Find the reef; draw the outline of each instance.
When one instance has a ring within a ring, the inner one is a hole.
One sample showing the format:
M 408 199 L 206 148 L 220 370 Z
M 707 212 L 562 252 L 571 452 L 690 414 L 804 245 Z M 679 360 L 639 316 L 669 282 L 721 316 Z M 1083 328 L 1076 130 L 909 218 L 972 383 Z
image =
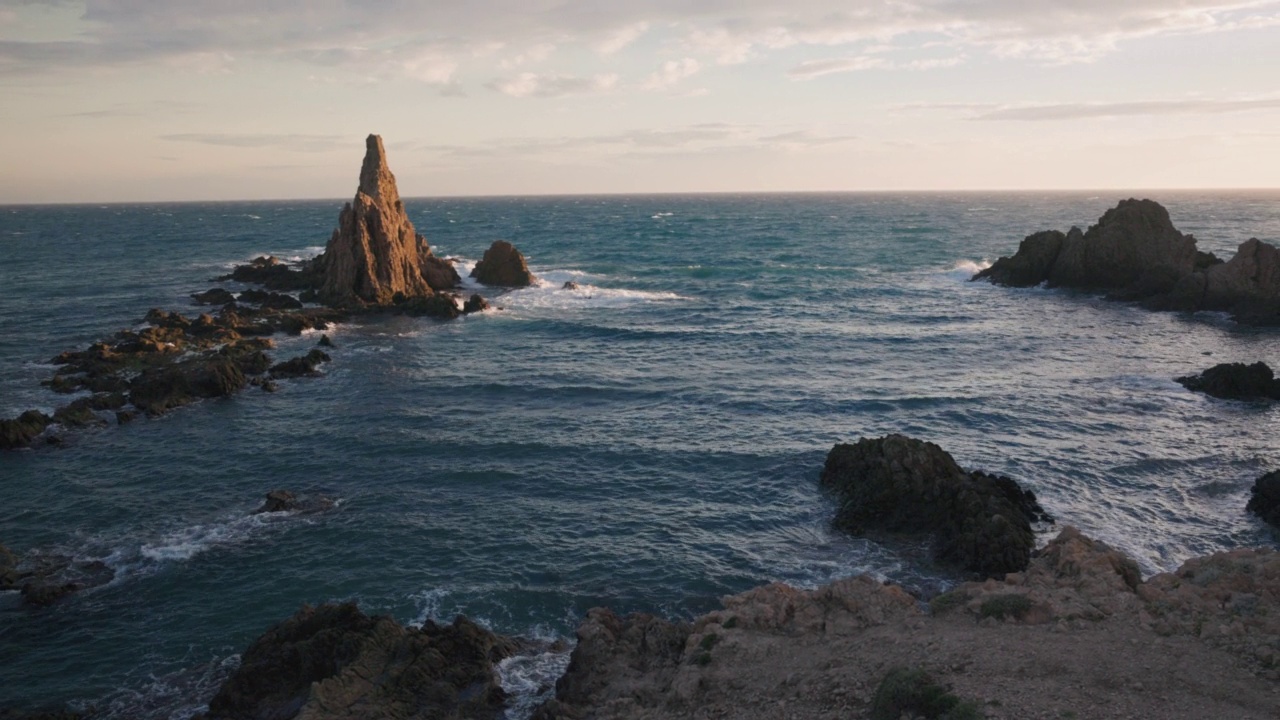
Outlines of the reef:
M 1201 392 L 1217 398 L 1239 400 L 1280 400 L 1280 380 L 1275 379 L 1272 369 L 1263 362 L 1257 362 L 1250 365 L 1239 363 L 1225 363 L 1216 365 L 1198 374 L 1175 378 L 1176 382 L 1193 391 Z
M 140 415 L 156 416 L 200 400 L 229 397 L 251 386 L 274 392 L 278 379 L 320 376 L 319 366 L 332 358 L 320 349 L 277 363 L 266 353 L 275 347 L 270 335 L 328 328 L 333 324 L 386 314 L 432 317 L 445 320 L 490 308 L 488 302 L 476 293 L 464 301 L 449 291 L 461 281 L 451 262 L 435 256 L 406 214 L 380 136 L 369 135 L 355 198 L 344 206 L 324 252 L 311 261 L 292 265 L 272 256 L 258 257 L 216 280 L 257 286 L 239 290 L 217 287 L 191 294 L 193 304 L 211 309 L 193 318 L 171 311 L 152 309 L 143 320 L 148 326 L 140 330 L 123 330 L 80 351 L 66 351 L 50 361 L 59 368 L 45 384 L 57 393 L 82 395 L 47 414 L 31 409 L 14 418 L 0 420 L 0 451 L 29 447 L 43 439 L 54 445 L 62 440 L 51 428 L 78 429 L 126 423 Z M 521 254 L 510 245 L 492 264 L 505 278 L 518 266 L 528 272 Z
M 1255 238 L 1242 243 L 1228 262 L 1197 249 L 1195 237 L 1181 233 L 1173 225 L 1166 209 L 1155 201 L 1130 198 L 1108 211 L 1085 232 L 1073 227 L 1067 234 L 1054 230 L 1039 232 L 1024 238 L 1014 256 L 999 258 L 993 265 L 972 277 L 1011 287 L 1046 286 L 1106 292 L 1111 299 L 1140 302 L 1154 310 L 1187 311 L 1226 311 L 1241 325 L 1280 325 L 1280 250 Z

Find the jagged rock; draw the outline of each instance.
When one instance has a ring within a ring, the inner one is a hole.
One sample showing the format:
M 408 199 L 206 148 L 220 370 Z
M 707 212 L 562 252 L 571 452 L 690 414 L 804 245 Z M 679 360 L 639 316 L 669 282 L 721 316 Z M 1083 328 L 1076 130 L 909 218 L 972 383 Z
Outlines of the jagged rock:
M 623 618 L 607 608 L 593 608 L 577 630 L 577 642 L 565 673 L 556 683 L 556 700 L 573 705 L 599 703 L 608 686 L 622 686 L 624 693 L 637 687 L 639 693 L 650 692 L 654 697 L 639 697 L 640 702 L 653 702 L 669 685 L 679 667 L 686 643 L 692 631 L 688 624 L 668 621 L 648 614 L 636 613 Z
M 579 283 L 572 281 L 566 281 L 561 288 L 563 290 L 579 290 Z
M 1040 284 L 1109 291 L 1111 299 L 1140 300 L 1150 309 L 1172 311 L 1230 311 L 1237 322 L 1253 325 L 1280 325 L 1280 250 L 1255 238 L 1241 244 L 1234 258 L 1224 263 L 1212 254 L 1196 250 L 1194 237 L 1180 233 L 1171 223 L 1167 211 L 1155 201 L 1128 199 L 1109 210 L 1084 234 L 1074 227 L 1066 236 L 1052 230 L 1026 237 L 1013 257 L 1004 257 L 973 277 L 1001 285 L 1021 287 Z
M 316 280 L 313 272 L 306 270 L 295 271 L 286 263 L 273 256 L 259 256 L 246 265 L 237 266 L 231 274 L 219 277 L 218 281 L 234 280 L 240 282 L 260 285 L 271 290 L 304 290 L 313 286 Z
M 235 296 L 230 292 L 222 288 L 214 288 L 202 293 L 193 293 L 191 296 L 197 304 L 208 305 L 224 305 L 235 302 Z
M 470 298 L 465 303 L 462 312 L 466 314 L 483 311 L 489 309 L 490 305 L 485 298 L 478 294 L 472 294 Z
M 456 288 L 460 284 L 461 280 L 452 261 L 437 257 L 431 253 L 430 249 L 423 240 L 419 245 L 419 258 L 422 275 L 432 289 L 438 291 Z
M 1251 497 L 1246 507 L 1247 510 L 1256 514 L 1266 522 L 1276 528 L 1280 529 L 1280 471 L 1272 471 L 1262 476 L 1256 481 L 1251 493 Z
M 529 270 L 524 257 L 510 242 L 499 240 L 493 243 L 473 269 L 470 275 L 482 284 L 493 286 L 512 287 L 525 287 L 531 285 L 536 279 Z
M 997 576 L 1025 569 L 1035 544 L 1031 523 L 1049 520 L 1031 492 L 1022 489 L 1010 478 L 963 470 L 937 445 L 899 435 L 891 435 L 878 439 L 863 439 L 855 444 L 838 444 L 829 452 L 821 477 L 822 485 L 835 493 L 841 504 L 833 523 L 839 528 L 857 535 L 884 533 L 915 533 L 933 536 L 935 559 L 982 575 Z
M 317 341 L 317 346 L 322 347 L 334 347 L 333 342 L 327 334 L 322 334 L 318 342 Z
M 317 369 L 318 365 L 331 360 L 328 354 L 318 349 L 312 349 L 306 355 L 293 358 L 272 366 L 270 372 L 272 378 L 307 377 L 319 375 Z
M 365 156 L 355 198 L 341 210 L 338 225 L 324 251 L 313 263 L 319 278 L 318 298 L 326 304 L 338 306 L 389 305 L 397 294 L 407 298 L 428 297 L 435 293 L 425 275 L 430 275 L 439 283 L 446 283 L 441 265 L 428 262 L 427 273 L 423 267 L 424 261 L 431 257 L 430 249 L 423 237 L 416 232 L 404 209 L 379 136 L 371 134 L 367 139 Z
M 1251 365 L 1240 363 L 1225 363 L 1216 365 L 1197 375 L 1183 376 L 1174 380 L 1191 390 L 1205 393 L 1217 398 L 1242 400 L 1259 399 L 1280 399 L 1280 380 L 1275 379 L 1272 369 L 1263 362 L 1257 362 Z
M 1239 322 L 1256 325 L 1269 325 L 1280 324 L 1280 250 L 1255 238 L 1242 243 L 1233 257 L 1225 263 L 1214 265 L 1205 271 L 1204 309 L 1231 311 Z
M 405 628 L 386 616 L 368 617 L 352 603 L 307 607 L 262 635 L 244 652 L 240 666 L 210 702 L 206 720 L 250 720 L 302 718 L 309 720 L 501 718 L 505 696 L 496 676 L 495 664 L 519 649 L 514 641 L 494 634 L 461 617 L 446 627 L 428 621 L 421 629 Z
M 0 420 L 0 449 L 15 449 L 29 446 L 32 440 L 43 432 L 53 420 L 37 410 L 30 410 L 13 419 Z
M 1038 285 L 1047 280 L 1054 263 L 1060 252 L 1066 236 L 1062 232 L 1050 230 L 1037 233 L 1026 237 L 1021 243 L 1016 254 L 1011 257 L 1002 257 L 989 267 L 979 272 L 973 279 L 986 279 L 996 284 L 1013 287 L 1030 287 Z

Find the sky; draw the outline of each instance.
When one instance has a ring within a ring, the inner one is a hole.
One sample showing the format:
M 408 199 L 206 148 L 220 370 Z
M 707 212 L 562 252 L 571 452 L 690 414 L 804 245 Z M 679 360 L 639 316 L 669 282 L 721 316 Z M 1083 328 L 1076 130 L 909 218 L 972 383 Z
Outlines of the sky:
M 0 0 L 0 203 L 336 198 L 353 195 L 368 133 L 381 134 L 402 196 L 682 192 L 1063 189 L 1280 188 L 1280 0 L 901 0 L 433 0 L 286 0 Z

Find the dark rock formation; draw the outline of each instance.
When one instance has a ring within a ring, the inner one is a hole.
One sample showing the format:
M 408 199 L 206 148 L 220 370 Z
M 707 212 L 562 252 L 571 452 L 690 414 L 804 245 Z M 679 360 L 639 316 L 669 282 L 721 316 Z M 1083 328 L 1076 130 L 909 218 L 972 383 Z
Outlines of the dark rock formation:
M 484 297 L 478 294 L 472 294 L 470 298 L 466 301 L 462 310 L 463 314 L 468 314 L 476 312 L 480 312 L 490 308 L 490 305 Z
M 378 719 L 501 718 L 505 695 L 498 682 L 493 665 L 517 650 L 516 642 L 496 635 L 460 617 L 447 627 L 428 622 L 421 630 L 403 627 L 387 616 L 366 617 L 353 603 L 304 608 L 291 618 L 268 630 L 244 652 L 239 669 L 226 681 L 209 704 L 207 720 L 286 720 L 300 716 L 317 720 L 371 718 Z
M 317 346 L 322 347 L 334 347 L 333 342 L 327 334 L 322 334 L 321 337 L 317 343 Z
M 1280 530 L 1280 471 L 1272 471 L 1259 478 L 1252 489 L 1251 497 L 1247 505 L 1247 510 L 1256 514 L 1266 522 L 1276 528 Z
M 566 281 L 561 288 L 563 290 L 579 290 L 579 284 L 573 281 Z
M 284 512 L 314 513 L 326 511 L 332 509 L 335 504 L 333 500 L 322 496 L 311 498 L 300 498 L 292 492 L 281 489 L 269 491 L 265 496 L 264 503 L 253 514 Z
M 1185 376 L 1174 379 L 1179 383 L 1191 390 L 1205 393 L 1218 398 L 1242 400 L 1261 399 L 1280 399 L 1280 380 L 1275 379 L 1272 369 L 1261 361 L 1250 365 L 1239 363 L 1229 363 L 1219 364 L 1202 372 L 1198 375 Z
M 626 684 L 628 679 L 645 678 L 659 687 L 666 686 L 679 667 L 691 629 L 688 624 L 668 621 L 648 614 L 636 613 L 623 618 L 607 608 L 593 608 L 576 632 L 578 640 L 565 673 L 556 683 L 556 698 L 560 703 L 587 704 L 594 700 L 609 683 Z
M 129 400 L 138 409 L 152 416 L 161 415 L 173 408 L 206 398 L 229 397 L 245 387 L 248 381 L 239 365 L 228 357 L 216 355 L 211 358 L 200 358 L 174 363 L 166 367 L 146 371 L 130 382 Z
M 250 289 L 240 293 L 238 301 L 256 304 L 264 308 L 287 310 L 299 309 L 303 308 L 303 303 L 291 295 L 260 290 Z
M 0 591 L 11 590 L 17 587 L 18 576 L 17 567 L 17 559 L 15 555 L 4 546 L 0 544 Z
M 1035 544 L 1031 523 L 1050 520 L 1031 494 L 1009 478 L 962 470 L 946 452 L 936 445 L 896 434 L 877 439 L 863 439 L 854 444 L 838 444 L 829 452 L 821 477 L 822 485 L 835 493 L 841 504 L 834 521 L 837 527 L 857 535 L 872 533 L 910 533 L 931 535 L 936 560 L 993 578 L 1025 569 Z
M 288 264 L 273 256 L 259 256 L 246 265 L 237 266 L 230 274 L 216 278 L 220 281 L 232 280 L 245 283 L 260 285 L 272 290 L 280 291 L 295 290 L 305 290 L 312 287 L 316 281 L 314 273 L 305 268 L 296 271 Z
M 13 419 L 6 419 L 0 420 L 0 449 L 6 450 L 27 447 L 52 422 L 51 418 L 36 410 L 30 410 Z
M 513 287 L 525 287 L 532 284 L 535 278 L 529 270 L 522 254 L 509 242 L 498 240 L 493 243 L 473 269 L 470 275 L 479 282 L 490 286 Z
M 320 364 L 331 360 L 330 356 L 322 350 L 312 349 L 306 355 L 293 358 L 272 366 L 270 372 L 272 378 L 309 377 L 319 375 L 317 368 Z
M 26 605 L 37 607 L 49 606 L 76 592 L 108 583 L 114 578 L 115 572 L 101 561 L 78 560 L 64 555 L 45 555 L 37 554 L 21 559 L 4 547 L 0 545 L 0 590 L 19 590 Z
M 1192 311 L 1204 310 L 1229 311 L 1238 322 L 1254 325 L 1280 325 L 1280 250 L 1255 238 L 1243 243 L 1231 261 L 1224 263 L 1210 253 L 1197 251 L 1194 237 L 1180 233 L 1171 223 L 1167 211 L 1155 201 L 1128 199 L 1109 210 L 1086 233 L 1074 228 L 1066 235 L 1052 230 L 1026 237 L 1013 257 L 1004 257 L 974 276 L 1000 285 L 1023 287 L 1045 283 L 1049 286 L 1107 291 L 1112 299 L 1140 301 L 1153 310 Z
M 235 302 L 236 298 L 232 293 L 222 288 L 214 288 L 202 293 L 193 293 L 191 296 L 197 304 L 206 305 L 224 305 Z
M 390 305 L 397 294 L 406 298 L 427 297 L 435 294 L 430 279 L 443 287 L 452 287 L 457 277 L 448 263 L 433 261 L 430 249 L 423 237 L 416 232 L 404 209 L 379 136 L 370 134 L 355 198 L 341 210 L 338 225 L 322 254 L 312 264 L 318 278 L 318 297 L 323 303 L 338 306 Z

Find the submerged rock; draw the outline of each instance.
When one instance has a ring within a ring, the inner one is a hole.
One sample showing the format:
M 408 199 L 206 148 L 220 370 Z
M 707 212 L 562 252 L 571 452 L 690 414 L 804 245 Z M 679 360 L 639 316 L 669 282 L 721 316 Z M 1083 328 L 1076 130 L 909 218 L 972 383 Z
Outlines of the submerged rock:
M 428 297 L 434 294 L 432 281 L 442 289 L 454 286 L 457 277 L 450 264 L 434 258 L 425 239 L 417 233 L 406 213 L 399 195 L 394 176 L 389 169 L 381 138 L 371 134 L 366 140 L 366 153 L 355 198 L 341 210 L 338 225 L 322 254 L 312 263 L 318 278 L 317 293 L 321 303 L 338 306 L 389 305 L 397 295 L 405 298 Z
M 1225 363 L 1216 365 L 1197 375 L 1183 376 L 1174 380 L 1190 390 L 1205 393 L 1214 397 L 1239 400 L 1264 399 L 1280 399 L 1280 380 L 1275 379 L 1272 369 L 1261 361 L 1250 365 L 1242 363 Z
M 232 293 L 222 288 L 214 288 L 201 293 L 193 293 L 191 296 L 196 304 L 209 305 L 223 305 L 234 303 L 236 299 Z
M 26 447 L 52 423 L 51 418 L 36 410 L 28 410 L 16 418 L 0 420 L 0 449 L 8 450 Z
M 525 287 L 531 285 L 536 279 L 529 270 L 524 257 L 510 242 L 499 240 L 493 243 L 473 269 L 470 275 L 484 285 L 507 287 Z
M 489 309 L 490 305 L 484 297 L 478 294 L 472 294 L 470 298 L 466 301 L 462 310 L 464 314 L 479 312 Z
M 1246 507 L 1247 510 L 1257 515 L 1263 520 L 1274 527 L 1280 530 L 1280 471 L 1272 471 L 1257 479 L 1251 492 L 1251 497 Z
M 253 514 L 284 512 L 317 513 L 332 509 L 335 504 L 332 499 L 321 496 L 313 498 L 300 498 L 289 490 L 277 489 L 266 493 L 263 505 L 256 509 Z
M 445 627 L 429 621 L 420 629 L 405 628 L 386 616 L 368 617 L 353 602 L 305 608 L 256 639 L 244 653 L 238 670 L 225 682 L 210 703 L 206 720 L 247 720 L 305 718 L 310 720 L 420 718 L 501 718 L 506 696 L 498 681 L 494 665 L 519 649 L 515 641 L 494 634 L 461 617 Z
M 821 477 L 822 485 L 835 493 L 840 503 L 834 522 L 837 527 L 856 535 L 883 533 L 913 533 L 933 537 L 935 559 L 981 575 L 996 576 L 1025 569 L 1035 545 L 1031 523 L 1051 520 L 1036 501 L 1034 494 L 1006 477 L 962 470 L 949 455 L 937 445 L 899 435 L 875 439 L 863 439 L 854 444 L 838 444 L 829 452 Z

